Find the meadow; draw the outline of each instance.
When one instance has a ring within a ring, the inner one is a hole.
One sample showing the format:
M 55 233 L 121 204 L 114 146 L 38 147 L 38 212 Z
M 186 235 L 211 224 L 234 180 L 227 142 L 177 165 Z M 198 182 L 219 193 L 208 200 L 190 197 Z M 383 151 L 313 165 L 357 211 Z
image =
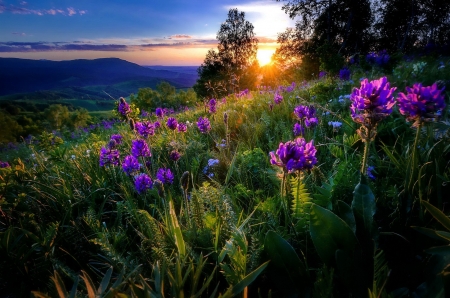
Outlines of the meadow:
M 389 70 L 375 66 L 368 71 L 354 65 L 339 77 L 322 73 L 319 79 L 300 82 L 286 82 L 274 87 L 265 86 L 210 100 L 176 113 L 163 107 L 144 113 L 123 99 L 116 101 L 115 119 L 66 133 L 45 133 L 37 139 L 31 137 L 0 151 L 0 290 L 8 297 L 108 297 L 448 297 L 450 290 L 450 126 L 448 109 L 450 86 L 450 59 L 446 57 L 420 57 L 413 60 L 403 60 Z

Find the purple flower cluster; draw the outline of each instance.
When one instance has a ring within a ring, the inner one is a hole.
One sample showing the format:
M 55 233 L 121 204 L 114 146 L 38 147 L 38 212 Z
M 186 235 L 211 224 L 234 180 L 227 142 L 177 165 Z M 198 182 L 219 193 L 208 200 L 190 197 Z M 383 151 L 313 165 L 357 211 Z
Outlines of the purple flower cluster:
M 176 119 L 172 117 L 169 117 L 166 124 L 169 129 L 174 130 L 177 128 L 178 123 Z
M 151 153 L 147 143 L 143 140 L 139 139 L 132 141 L 131 154 L 136 158 L 138 158 L 140 156 L 146 157 L 150 157 L 151 155 Z
M 211 127 L 209 119 L 206 117 L 199 117 L 198 121 L 197 122 L 197 126 L 201 133 L 206 133 L 210 131 L 211 129 Z
M 366 173 L 368 178 L 372 180 L 375 180 L 376 178 L 373 173 L 374 171 L 374 167 L 372 166 L 368 166 L 370 167 L 367 167 Z
M 141 174 L 136 176 L 135 179 L 135 188 L 139 194 L 146 192 L 148 189 L 152 189 L 153 187 L 153 182 L 152 180 L 147 174 L 143 173 Z
M 316 109 L 312 106 L 307 106 L 299 105 L 301 106 L 296 106 L 294 109 L 294 113 L 297 118 L 301 121 L 304 121 L 305 126 L 309 128 L 309 127 L 313 127 L 317 125 L 318 124 L 318 120 L 316 116 Z
M 387 64 L 389 62 L 390 58 L 386 50 L 382 50 L 377 53 L 375 52 L 371 52 L 366 55 L 366 60 L 368 63 L 375 64 L 379 66 L 383 66 Z
M 390 84 L 388 82 L 386 77 L 379 78 L 381 79 L 370 81 L 370 82 L 366 79 L 361 80 L 361 88 L 354 88 L 350 96 L 351 105 L 350 107 L 352 120 L 367 127 L 375 127 L 377 123 L 391 114 L 393 106 L 395 105 L 395 100 L 393 94 L 397 87 L 390 88 Z
M 410 87 L 406 87 L 407 94 L 400 92 L 397 99 L 400 113 L 405 116 L 408 121 L 414 121 L 418 123 L 423 121 L 426 122 L 431 122 L 435 121 L 440 117 L 445 106 L 443 89 L 438 89 L 436 82 L 431 86 L 423 86 L 419 83 L 415 83 L 412 88 Z
M 140 165 L 138 159 L 131 155 L 129 155 L 125 157 L 122 164 L 122 167 L 124 171 L 127 175 L 131 175 L 132 173 L 137 172 L 140 170 Z
M 211 99 L 208 104 L 209 108 L 209 113 L 213 114 L 216 113 L 217 109 L 216 107 L 217 103 L 218 102 L 214 99 Z
M 301 135 L 303 136 L 305 132 L 305 130 L 302 124 L 298 123 L 295 123 L 293 129 L 294 136 L 298 136 Z
M 170 159 L 174 161 L 178 161 L 180 159 L 181 155 L 178 151 L 174 150 L 170 152 L 169 157 Z
M 163 109 L 158 107 L 157 109 L 156 107 L 155 113 L 158 118 L 160 118 L 164 117 L 164 111 Z
M 143 121 L 145 122 L 136 122 L 135 127 L 138 132 L 142 137 L 146 138 L 149 136 L 153 136 L 155 133 L 155 128 L 154 124 L 148 121 Z
M 317 151 L 313 144 L 313 140 L 307 143 L 304 138 L 299 137 L 293 141 L 289 141 L 285 143 L 280 143 L 278 148 L 275 153 L 270 151 L 270 163 L 283 168 L 283 170 L 289 173 L 311 169 L 317 162 L 315 155 Z
M 123 137 L 119 134 L 113 134 L 112 136 L 111 134 L 110 140 L 115 142 L 115 144 L 116 146 L 122 144 L 122 141 Z
M 178 132 L 183 132 L 183 133 L 187 131 L 187 125 L 185 123 L 181 122 L 179 122 L 177 126 Z
M 274 96 L 274 101 L 276 105 L 277 103 L 277 105 L 281 103 L 283 100 L 283 96 L 279 93 L 275 93 Z
M 327 72 L 325 71 L 320 71 L 319 74 L 319 79 L 324 78 L 327 74 Z
M 349 69 L 346 67 L 342 68 L 339 72 L 339 78 L 344 81 L 348 81 L 350 78 L 351 73 Z
M 169 168 L 161 168 L 159 169 L 158 170 L 156 176 L 159 181 L 164 184 L 172 184 L 174 179 L 174 176 Z
M 247 89 L 244 90 L 239 92 L 240 93 L 238 93 L 234 95 L 238 98 L 244 97 L 248 95 L 249 95 L 249 90 Z
M 119 164 L 119 160 L 120 154 L 118 150 L 109 148 L 102 147 L 100 150 L 100 161 L 99 163 L 101 167 L 108 165 L 116 166 Z
M 123 97 L 122 96 L 119 100 L 118 109 L 119 114 L 124 115 L 122 116 L 127 116 L 131 111 L 131 109 L 128 103 L 127 103 Z
M 9 168 L 10 166 L 10 164 L 9 163 L 5 161 L 6 162 L 0 161 L 0 168 Z

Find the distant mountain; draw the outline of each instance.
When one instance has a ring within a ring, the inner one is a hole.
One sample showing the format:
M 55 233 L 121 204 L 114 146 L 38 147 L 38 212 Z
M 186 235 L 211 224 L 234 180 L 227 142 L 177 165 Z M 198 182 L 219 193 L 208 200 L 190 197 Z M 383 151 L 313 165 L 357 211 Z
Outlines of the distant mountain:
M 155 87 L 160 81 L 166 81 L 178 88 L 188 88 L 194 86 L 198 75 L 190 70 L 181 71 L 175 67 L 171 69 L 145 67 L 117 58 L 106 58 L 90 60 L 83 59 L 66 61 L 35 60 L 12 58 L 0 58 L 0 96 L 16 94 L 35 93 L 44 91 L 59 90 L 77 90 L 82 92 L 94 86 L 106 89 L 115 88 L 115 93 L 137 91 L 129 86 L 144 87 Z M 123 91 L 120 86 L 126 86 Z M 125 97 L 130 93 L 120 95 Z M 18 95 L 13 98 L 21 98 L 19 94 Z

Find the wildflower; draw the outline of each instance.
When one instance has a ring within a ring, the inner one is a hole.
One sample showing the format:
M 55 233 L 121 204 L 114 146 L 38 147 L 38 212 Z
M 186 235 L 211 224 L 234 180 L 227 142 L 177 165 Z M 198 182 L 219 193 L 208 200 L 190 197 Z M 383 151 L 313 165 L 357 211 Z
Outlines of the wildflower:
M 224 112 L 223 117 L 224 124 L 227 125 L 228 123 L 228 116 L 227 112 Z
M 9 163 L 5 161 L 6 162 L 0 161 L 0 168 L 9 168 L 10 166 L 10 164 Z
M 159 181 L 164 184 L 172 184 L 173 182 L 174 176 L 169 168 L 161 168 L 159 169 L 158 170 L 156 176 Z
M 119 152 L 117 149 L 113 149 L 102 147 L 100 150 L 100 161 L 99 163 L 101 167 L 108 165 L 110 165 L 115 166 L 119 164 Z
M 197 122 L 197 126 L 201 132 L 202 133 L 206 133 L 210 131 L 211 129 L 211 127 L 209 119 L 206 117 L 200 117 Z
M 280 104 L 282 102 L 283 98 L 281 94 L 277 93 L 275 93 L 274 98 L 274 103 L 276 104 Z
M 421 122 L 432 122 L 437 120 L 441 116 L 442 112 L 445 107 L 444 96 L 443 92 L 445 88 L 439 89 L 436 83 L 431 86 L 424 87 L 419 83 L 415 83 L 412 88 L 410 87 L 406 87 L 407 94 L 400 92 L 397 99 L 400 113 L 405 116 L 408 121 L 415 121 L 415 126 Z
M 332 121 L 328 122 L 328 125 L 333 127 L 333 129 L 337 129 L 341 127 L 342 125 L 342 123 L 337 121 Z
M 154 124 L 155 129 L 157 129 L 161 127 L 161 125 L 159 121 L 156 121 L 152 124 Z
M 174 150 L 170 152 L 169 157 L 171 160 L 175 161 L 179 160 L 181 156 L 179 152 L 175 150 Z
M 318 119 L 315 117 L 311 117 L 313 118 L 305 119 L 305 126 L 309 128 L 312 127 L 317 126 L 318 124 Z
M 307 143 L 301 136 L 293 141 L 289 141 L 285 143 L 280 143 L 278 148 L 276 152 L 270 152 L 270 163 L 283 168 L 283 170 L 289 173 L 311 169 L 317 162 L 315 155 L 317 151 L 313 144 L 313 140 Z
M 366 173 L 368 178 L 372 180 L 374 180 L 377 178 L 373 175 L 374 167 L 372 166 L 368 166 Z
M 269 110 L 272 111 L 273 111 L 273 107 L 274 107 L 273 103 L 270 103 L 269 106 Z
M 75 155 L 71 155 L 71 159 L 74 160 L 76 159 L 76 156 Z
M 136 176 L 135 179 L 135 187 L 137 191 L 139 194 L 143 193 L 147 191 L 147 189 L 152 189 L 153 187 L 153 182 L 152 180 L 147 174 L 143 173 L 141 174 Z
M 122 164 L 122 167 L 124 171 L 127 175 L 129 175 L 134 172 L 136 172 L 140 170 L 140 165 L 138 161 L 138 159 L 131 155 L 129 155 L 125 157 Z
M 116 144 L 119 145 L 122 143 L 122 136 L 119 134 L 113 134 L 110 139 L 115 141 Z
M 121 115 L 126 116 L 131 112 L 130 106 L 129 105 L 122 96 L 119 100 L 118 109 L 118 111 Z
M 155 113 L 158 118 L 160 118 L 164 117 L 164 113 L 163 109 L 158 107 L 157 109 L 156 107 Z
M 185 123 L 181 122 L 179 122 L 177 126 L 178 132 L 186 132 L 187 130 L 187 125 Z
M 319 74 L 319 79 L 320 79 L 326 76 L 327 74 L 327 72 L 325 71 L 320 71 Z
M 209 108 L 209 113 L 213 114 L 216 113 L 216 105 L 217 103 L 215 99 L 211 99 L 208 104 Z
M 394 87 L 391 89 L 386 77 L 382 77 L 382 78 L 368 82 L 365 78 L 361 83 L 361 88 L 354 88 L 350 97 L 351 105 L 350 107 L 352 120 L 362 125 L 364 131 L 358 131 L 363 140 L 375 138 L 375 129 L 368 136 L 366 131 L 376 127 L 379 122 L 391 114 L 393 106 L 395 105 L 395 100 L 393 94 L 396 88 Z
M 90 155 L 91 150 L 87 149 L 89 150 L 86 150 L 86 156 L 89 157 Z
M 149 136 L 153 136 L 155 133 L 155 125 L 148 121 L 143 121 L 145 122 L 136 122 L 136 125 L 135 125 L 138 132 L 142 137 L 146 138 Z
M 302 135 L 303 137 L 304 133 L 304 127 L 299 123 L 295 123 L 293 128 L 294 136 Z
M 301 106 L 296 106 L 294 109 L 294 113 L 297 118 L 301 121 L 304 121 L 305 126 L 309 128 L 309 127 L 313 127 L 317 125 L 318 124 L 318 120 L 316 117 L 316 111 L 314 107 L 312 106 L 307 106 L 299 105 Z
M 176 119 L 172 117 L 169 117 L 166 124 L 169 129 L 174 130 L 178 127 L 177 126 L 178 123 Z
M 339 77 L 341 80 L 348 81 L 350 78 L 350 74 L 351 76 L 350 70 L 346 67 L 342 68 L 339 72 Z
M 208 162 L 208 167 L 212 167 L 218 164 L 219 164 L 219 160 L 217 159 L 209 159 Z
M 138 158 L 139 156 L 143 156 L 143 157 L 147 156 L 151 156 L 151 153 L 147 143 L 143 140 L 139 139 L 132 141 L 132 145 L 131 152 L 134 157 Z

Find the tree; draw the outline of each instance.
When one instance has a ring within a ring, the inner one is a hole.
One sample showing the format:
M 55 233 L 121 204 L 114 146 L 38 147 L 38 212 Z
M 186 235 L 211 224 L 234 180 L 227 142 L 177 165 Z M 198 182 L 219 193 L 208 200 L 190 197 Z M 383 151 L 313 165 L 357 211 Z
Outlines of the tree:
M 201 97 L 217 97 L 224 94 L 234 92 L 241 89 L 254 87 L 256 80 L 256 74 L 253 70 L 258 67 L 256 56 L 258 41 L 253 31 L 254 27 L 251 23 L 245 20 L 245 12 L 240 12 L 236 9 L 230 9 L 226 21 L 222 23 L 216 37 L 219 42 L 217 53 L 214 49 L 209 50 L 202 65 L 198 68 L 199 79 L 193 88 Z
M 52 128 L 59 129 L 64 125 L 68 123 L 69 119 L 69 111 L 67 107 L 60 104 L 51 104 L 44 112 L 45 115 L 47 119 L 50 123 L 52 127 Z

